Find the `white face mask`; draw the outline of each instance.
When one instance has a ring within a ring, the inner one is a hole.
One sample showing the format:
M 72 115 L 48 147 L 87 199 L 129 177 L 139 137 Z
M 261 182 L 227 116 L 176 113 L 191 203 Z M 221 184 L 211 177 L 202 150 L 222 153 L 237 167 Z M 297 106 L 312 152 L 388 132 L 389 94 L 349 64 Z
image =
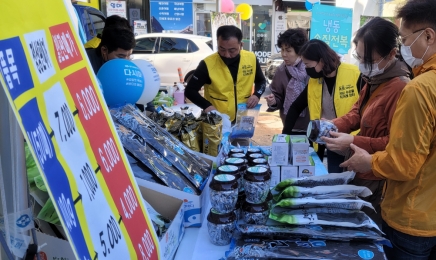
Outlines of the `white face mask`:
M 369 67 L 367 69 L 364 63 L 359 63 L 359 69 L 361 73 L 369 78 L 371 78 L 377 75 L 383 74 L 384 70 L 388 64 L 386 64 L 384 68 L 381 69 L 380 70 L 378 65 L 386 58 L 384 58 L 378 62 L 372 65 L 372 72 Z
M 403 45 L 401 47 L 401 54 L 404 60 L 411 68 L 415 68 L 421 66 L 423 63 L 424 62 L 422 58 L 423 58 L 428 50 L 429 46 L 427 48 L 424 54 L 421 58 L 415 58 L 412 53 L 411 47 L 417 40 L 422 34 L 425 31 L 422 31 L 420 35 L 413 41 L 411 45 L 407 46 Z

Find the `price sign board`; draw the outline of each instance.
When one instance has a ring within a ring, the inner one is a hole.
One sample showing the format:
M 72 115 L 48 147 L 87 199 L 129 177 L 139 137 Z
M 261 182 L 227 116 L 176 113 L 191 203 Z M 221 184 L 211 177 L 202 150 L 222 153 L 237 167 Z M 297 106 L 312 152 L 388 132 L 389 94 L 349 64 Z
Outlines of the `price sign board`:
M 78 36 L 69 18 L 66 6 L 67 2 L 61 1 L 41 1 L 24 0 L 20 1 L 10 1 L 2 6 L 0 14 L 4 21 L 9 20 L 17 21 L 8 25 L 8 30 L 0 30 L 0 82 L 4 89 L 38 165 L 77 259 L 159 259 L 159 245 L 132 173 L 92 70 Z

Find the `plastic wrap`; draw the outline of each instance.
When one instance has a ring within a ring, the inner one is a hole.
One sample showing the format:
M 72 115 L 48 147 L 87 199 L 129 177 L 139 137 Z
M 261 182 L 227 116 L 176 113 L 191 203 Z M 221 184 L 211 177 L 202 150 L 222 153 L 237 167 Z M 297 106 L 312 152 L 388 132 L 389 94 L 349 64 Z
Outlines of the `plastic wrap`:
M 111 109 L 111 115 L 115 118 L 124 126 L 132 130 L 141 137 L 142 137 L 144 141 L 164 158 L 179 171 L 197 188 L 201 189 L 206 182 L 210 171 L 210 165 L 207 169 L 203 167 L 206 163 L 204 162 L 200 162 L 190 153 L 183 149 L 186 146 L 180 146 L 181 142 L 175 143 L 171 137 L 170 139 L 171 134 L 165 134 L 165 131 L 162 129 L 151 120 L 145 120 L 145 116 L 137 110 L 132 105 L 128 105 L 115 109 Z
M 134 157 L 144 164 L 155 173 L 158 178 L 169 187 L 197 195 L 199 194 L 199 190 L 193 185 L 183 176 L 167 161 L 144 141 L 144 139 L 118 123 L 115 121 L 115 126 L 124 148 L 128 150 Z
M 381 243 L 387 245 L 391 245 L 389 241 L 383 237 L 379 231 L 364 227 L 357 228 L 329 226 L 325 225 L 290 225 L 286 224 L 284 225 L 277 224 L 271 225 L 258 225 L 241 223 L 237 223 L 236 227 L 239 235 L 245 237 L 261 237 L 273 239 L 305 238 L 345 241 L 372 241 Z
M 372 194 L 371 190 L 366 187 L 362 186 L 348 185 L 337 185 L 333 186 L 318 186 L 311 188 L 302 187 L 296 186 L 290 186 L 286 188 L 280 193 L 272 197 L 277 201 L 283 198 L 290 198 L 303 197 L 316 196 L 316 198 L 333 198 L 339 196 L 349 196 L 347 197 L 353 196 L 366 197 Z

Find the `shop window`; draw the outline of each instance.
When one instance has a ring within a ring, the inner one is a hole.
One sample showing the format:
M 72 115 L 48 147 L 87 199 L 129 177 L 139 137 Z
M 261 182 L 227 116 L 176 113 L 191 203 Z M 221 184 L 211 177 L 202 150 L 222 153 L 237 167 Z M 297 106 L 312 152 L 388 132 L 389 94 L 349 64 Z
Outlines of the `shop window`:
M 188 41 L 187 39 L 179 38 L 170 38 L 162 37 L 160 46 L 159 51 L 159 53 L 187 53 L 188 51 Z

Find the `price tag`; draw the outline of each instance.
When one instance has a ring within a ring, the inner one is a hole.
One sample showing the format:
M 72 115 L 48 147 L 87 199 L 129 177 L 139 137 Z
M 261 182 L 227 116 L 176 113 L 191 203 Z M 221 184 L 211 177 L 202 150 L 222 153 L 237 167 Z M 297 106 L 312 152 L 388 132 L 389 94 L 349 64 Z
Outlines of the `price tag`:
M 109 257 L 121 260 L 128 250 L 126 242 L 122 237 L 119 225 L 116 219 L 120 219 L 119 214 L 112 212 L 100 187 L 97 180 L 96 175 L 101 174 L 100 170 L 100 166 L 91 167 L 91 163 L 88 159 L 83 140 L 78 131 L 73 114 L 77 115 L 76 110 L 72 111 L 68 105 L 63 91 L 61 86 L 58 82 L 50 89 L 43 94 L 47 105 L 47 115 L 57 143 L 64 158 L 75 178 L 78 191 L 80 195 L 80 199 L 75 201 L 75 204 L 80 203 L 83 205 L 86 220 L 94 245 L 101 245 L 100 251 L 97 251 L 99 257 Z M 117 158 L 119 162 L 119 156 L 113 146 L 107 147 L 105 143 L 104 147 L 105 151 L 111 155 L 110 160 L 106 165 L 112 165 L 117 162 Z M 101 216 L 101 221 L 95 221 L 95 216 Z

